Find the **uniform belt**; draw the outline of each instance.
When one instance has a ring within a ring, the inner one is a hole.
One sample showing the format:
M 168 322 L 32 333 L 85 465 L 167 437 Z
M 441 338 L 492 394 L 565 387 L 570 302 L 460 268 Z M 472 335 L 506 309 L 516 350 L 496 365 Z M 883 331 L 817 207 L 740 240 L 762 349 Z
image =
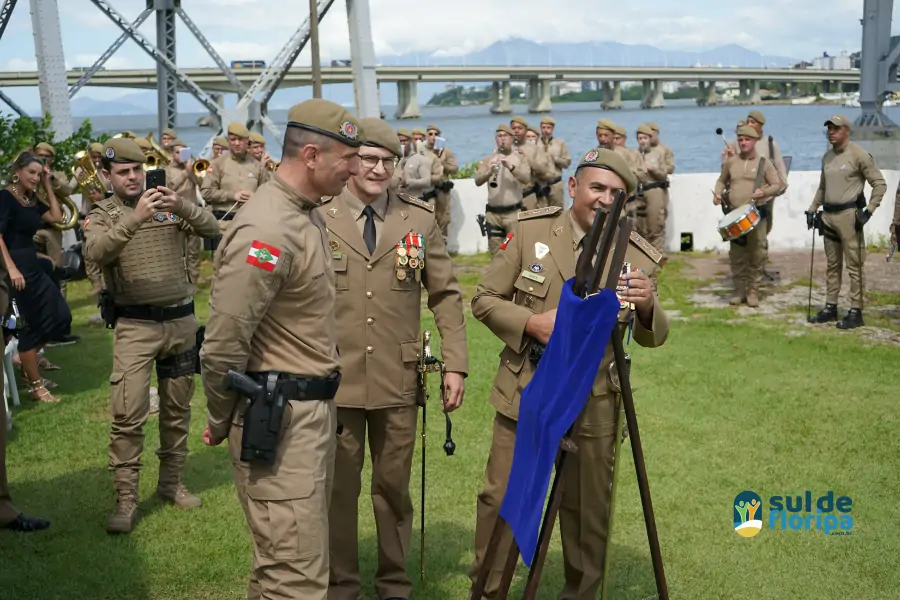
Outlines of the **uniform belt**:
M 288 400 L 308 401 L 317 400 L 332 400 L 337 393 L 342 376 L 341 372 L 335 372 L 325 378 L 313 378 L 281 373 L 278 374 L 278 391 Z M 246 374 L 261 385 L 265 387 L 269 372 L 250 372 Z
M 429 202 L 433 200 L 437 197 L 438 193 L 438 189 L 433 189 L 423 194 L 422 199 L 424 201 Z
M 227 211 L 213 210 L 212 213 L 214 217 L 218 220 L 222 220 L 229 221 L 234 219 L 235 213 L 234 211 Z
M 161 307 L 157 306 L 145 305 L 117 306 L 115 310 L 118 318 L 125 318 L 141 320 L 158 321 L 158 322 L 175 320 L 181 318 L 194 314 L 194 304 L 192 300 L 183 304 Z
M 856 207 L 857 203 L 856 201 L 852 201 L 839 204 L 823 204 L 822 208 L 824 212 L 833 213 L 851 209 Z
M 524 209 L 524 205 L 520 202 L 516 204 L 508 206 L 495 206 L 487 205 L 485 209 L 487 212 L 498 213 L 507 213 Z
M 670 186 L 670 182 L 667 180 L 663 181 L 656 181 L 646 184 L 640 184 L 640 189 L 645 191 L 655 189 L 668 189 Z

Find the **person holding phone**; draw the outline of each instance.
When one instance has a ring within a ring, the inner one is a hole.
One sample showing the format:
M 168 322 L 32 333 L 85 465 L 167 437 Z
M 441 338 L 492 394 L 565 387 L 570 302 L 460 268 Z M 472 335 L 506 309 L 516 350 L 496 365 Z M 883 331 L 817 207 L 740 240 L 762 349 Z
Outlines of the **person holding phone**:
M 114 329 L 114 360 L 110 379 L 112 424 L 109 448 L 109 468 L 114 471 L 117 505 L 106 526 L 109 533 L 130 533 L 137 519 L 139 479 L 144 436 L 143 429 L 150 411 L 150 381 L 154 362 L 158 380 L 160 445 L 157 454 L 161 461 L 156 495 L 185 509 L 200 506 L 202 501 L 187 490 L 181 479 L 187 453 L 191 399 L 195 390 L 198 326 L 193 300 L 196 289 L 189 276 L 185 261 L 186 237 L 195 234 L 209 239 L 219 233 L 218 223 L 211 212 L 183 199 L 165 185 L 165 171 L 159 170 L 144 173 L 145 154 L 132 139 L 110 139 L 104 146 L 102 167 L 109 181 L 114 195 L 99 202 L 86 219 L 85 255 L 102 266 L 107 287 L 100 299 L 106 326 Z
M 171 144 L 173 160 L 165 169 L 166 181 L 166 187 L 174 191 L 181 200 L 188 203 L 199 205 L 198 196 L 199 181 L 193 172 L 193 162 L 190 149 L 185 142 L 177 138 Z M 201 255 L 203 247 L 202 237 L 195 235 L 191 235 L 188 240 L 187 261 L 191 282 L 195 284 L 199 283 Z

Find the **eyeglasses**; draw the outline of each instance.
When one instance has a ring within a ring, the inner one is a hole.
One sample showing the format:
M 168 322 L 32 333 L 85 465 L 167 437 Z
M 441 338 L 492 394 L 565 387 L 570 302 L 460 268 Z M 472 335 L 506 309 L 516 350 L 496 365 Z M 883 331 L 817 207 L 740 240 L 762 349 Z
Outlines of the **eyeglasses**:
M 373 170 L 380 161 L 385 171 L 393 171 L 398 163 L 398 159 L 395 157 L 380 158 L 372 155 L 360 155 L 359 158 L 364 167 L 369 170 Z

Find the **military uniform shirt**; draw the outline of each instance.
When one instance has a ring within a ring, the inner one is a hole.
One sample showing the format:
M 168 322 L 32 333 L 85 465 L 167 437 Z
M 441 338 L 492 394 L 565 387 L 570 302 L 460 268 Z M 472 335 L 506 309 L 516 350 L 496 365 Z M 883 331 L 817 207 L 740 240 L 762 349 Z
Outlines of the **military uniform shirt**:
M 720 176 L 715 185 L 715 194 L 721 197 L 726 187 L 730 187 L 729 200 L 730 205 L 735 208 L 750 203 L 754 188 L 760 157 L 755 156 L 751 159 L 745 159 L 737 155 L 728 159 L 723 166 Z M 765 200 L 777 194 L 781 185 L 777 172 L 771 162 L 767 160 L 764 163 L 764 176 L 761 188 L 767 198 L 756 199 L 756 204 L 762 204 Z
M 522 202 L 523 194 L 523 186 L 531 181 L 532 175 L 530 165 L 527 159 L 515 152 L 505 156 L 513 168 L 512 171 L 501 164 L 498 165 L 499 172 L 497 176 L 497 187 L 488 187 L 488 205 L 499 207 L 511 206 Z M 504 156 L 496 152 L 480 160 L 474 179 L 477 186 L 484 185 L 493 178 L 494 172 L 490 162 L 497 156 Z
M 208 171 L 201 184 L 201 195 L 209 206 L 217 210 L 230 208 L 235 202 L 234 196 L 237 191 L 245 191 L 254 192 L 269 179 L 269 173 L 261 162 L 252 157 L 248 152 L 241 160 L 230 154 L 221 156 L 213 160 Z
M 809 211 L 814 212 L 823 204 L 841 204 L 853 202 L 863 190 L 867 181 L 872 187 L 872 194 L 867 207 L 871 214 L 879 207 L 887 188 L 883 175 L 876 165 L 872 156 L 853 142 L 849 142 L 842 150 L 829 149 L 823 157 L 820 183 Z

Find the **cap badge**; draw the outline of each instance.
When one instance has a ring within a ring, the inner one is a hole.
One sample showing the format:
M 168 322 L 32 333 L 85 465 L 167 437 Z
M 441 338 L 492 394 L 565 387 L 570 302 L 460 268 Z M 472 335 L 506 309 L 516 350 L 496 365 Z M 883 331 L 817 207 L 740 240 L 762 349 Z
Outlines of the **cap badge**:
M 115 156 L 115 151 L 112 147 L 108 147 L 105 152 L 105 157 L 108 159 L 113 159 Z
M 595 162 L 599 158 L 599 153 L 595 150 L 590 150 L 584 157 L 582 162 L 591 163 Z
M 339 133 L 345 137 L 351 140 L 355 140 L 357 137 L 357 128 L 354 124 L 349 121 L 344 121 L 341 125 Z

